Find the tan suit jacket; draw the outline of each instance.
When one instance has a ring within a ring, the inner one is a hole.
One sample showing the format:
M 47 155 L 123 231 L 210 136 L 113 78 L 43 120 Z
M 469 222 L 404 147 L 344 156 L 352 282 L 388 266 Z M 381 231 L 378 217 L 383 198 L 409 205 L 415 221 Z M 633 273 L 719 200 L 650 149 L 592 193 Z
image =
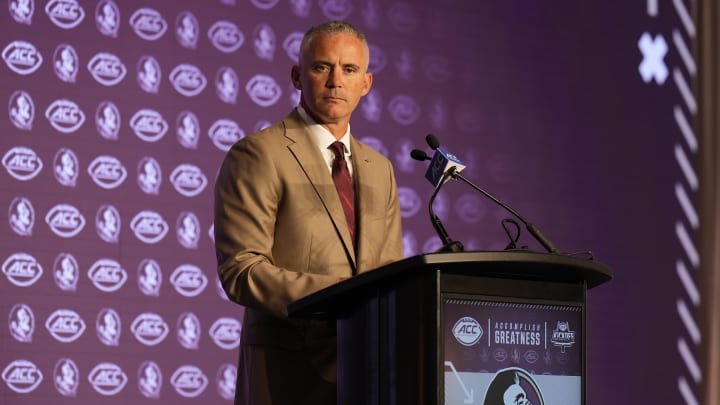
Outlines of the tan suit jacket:
M 358 216 L 356 249 L 352 244 L 342 207 L 326 163 L 297 111 L 293 111 L 286 119 L 235 144 L 228 153 L 220 169 L 215 191 L 215 240 L 219 274 L 224 288 L 230 299 L 246 307 L 243 324 L 236 404 L 275 404 L 276 390 L 309 392 L 305 382 L 295 385 L 292 378 L 281 387 L 274 386 L 273 380 L 308 372 L 300 367 L 294 372 L 294 362 L 279 359 L 267 350 L 274 349 L 300 353 L 323 380 L 335 384 L 335 322 L 287 319 L 286 307 L 289 303 L 353 275 L 401 259 L 403 255 L 400 217 L 396 183 L 391 163 L 381 154 L 351 137 L 351 154 Z

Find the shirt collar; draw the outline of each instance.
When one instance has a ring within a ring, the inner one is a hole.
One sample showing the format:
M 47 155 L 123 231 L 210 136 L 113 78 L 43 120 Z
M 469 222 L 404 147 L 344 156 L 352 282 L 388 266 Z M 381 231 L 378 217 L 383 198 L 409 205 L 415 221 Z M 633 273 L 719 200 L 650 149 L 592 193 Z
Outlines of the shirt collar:
M 326 150 L 330 145 L 336 141 L 334 135 L 328 130 L 320 124 L 317 123 L 304 109 L 301 105 L 297 105 L 297 110 L 303 120 L 307 125 L 313 140 L 321 150 Z M 339 140 L 344 146 L 347 155 L 350 151 L 350 126 L 348 123 L 348 127 L 344 135 Z

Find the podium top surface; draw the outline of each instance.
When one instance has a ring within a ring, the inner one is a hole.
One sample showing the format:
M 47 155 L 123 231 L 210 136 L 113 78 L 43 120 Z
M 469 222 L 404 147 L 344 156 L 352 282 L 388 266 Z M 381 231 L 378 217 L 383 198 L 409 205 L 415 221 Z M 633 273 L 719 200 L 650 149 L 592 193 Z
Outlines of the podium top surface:
M 409 257 L 373 270 L 361 273 L 353 277 L 312 294 L 290 304 L 287 309 L 290 316 L 303 316 L 313 313 L 330 298 L 354 293 L 382 282 L 400 277 L 410 277 L 418 272 L 437 270 L 442 272 L 470 276 L 583 284 L 589 289 L 609 281 L 612 277 L 612 272 L 608 267 L 596 261 L 583 259 L 567 255 L 528 251 L 478 251 L 476 252 L 459 252 L 423 254 Z

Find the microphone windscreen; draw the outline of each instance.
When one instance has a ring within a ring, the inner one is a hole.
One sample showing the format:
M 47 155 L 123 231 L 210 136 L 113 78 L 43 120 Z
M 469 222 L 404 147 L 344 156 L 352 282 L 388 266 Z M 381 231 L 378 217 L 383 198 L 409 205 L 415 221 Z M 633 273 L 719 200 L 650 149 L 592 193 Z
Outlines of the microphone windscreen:
M 420 161 L 430 160 L 431 158 L 424 151 L 416 149 L 413 149 L 410 154 L 413 159 Z
M 428 134 L 426 137 L 426 141 L 432 150 L 435 150 L 439 148 L 440 144 L 436 137 L 432 134 Z

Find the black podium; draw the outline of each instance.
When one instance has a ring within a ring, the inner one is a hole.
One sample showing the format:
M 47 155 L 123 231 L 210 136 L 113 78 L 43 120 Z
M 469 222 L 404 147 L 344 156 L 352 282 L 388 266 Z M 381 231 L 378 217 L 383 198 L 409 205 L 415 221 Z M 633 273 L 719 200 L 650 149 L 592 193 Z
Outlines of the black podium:
M 338 331 L 338 405 L 414 404 L 503 404 L 490 398 L 499 388 L 501 397 L 519 389 L 535 405 L 551 403 L 553 398 L 574 403 L 585 404 L 585 319 L 586 291 L 609 280 L 612 272 L 600 263 L 564 255 L 522 251 L 438 253 L 414 256 L 357 276 L 313 294 L 291 304 L 288 309 L 291 317 L 336 318 Z M 510 382 L 498 388 L 508 375 Z

